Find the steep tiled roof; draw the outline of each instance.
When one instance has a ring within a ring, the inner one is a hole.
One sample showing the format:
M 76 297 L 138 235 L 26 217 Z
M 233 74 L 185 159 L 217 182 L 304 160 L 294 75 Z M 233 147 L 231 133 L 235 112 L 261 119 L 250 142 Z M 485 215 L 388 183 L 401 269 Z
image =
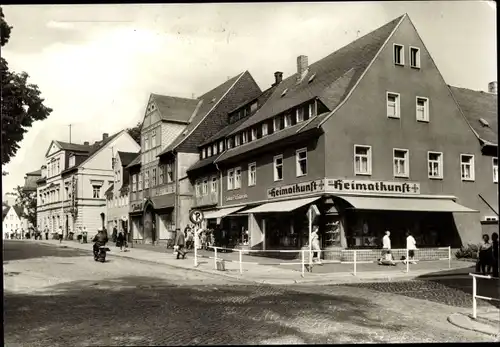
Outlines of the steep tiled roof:
M 23 212 L 23 207 L 16 205 L 12 206 L 12 209 L 13 207 L 15 211 L 19 218 L 22 218 Z
M 298 74 L 296 73 L 284 80 L 278 85 L 266 104 L 243 124 L 233 131 L 233 134 L 259 123 L 302 103 L 312 99 L 318 98 L 332 111 L 344 98 L 359 79 L 372 60 L 404 16 L 401 16 L 394 20 L 341 48 L 328 56 L 310 65 L 307 74 L 300 83 L 297 83 Z M 337 81 L 340 77 L 344 79 L 345 88 L 339 88 Z M 281 95 L 286 90 L 285 95 Z
M 183 150 L 192 151 L 196 152 L 199 144 L 203 142 L 210 136 L 219 130 L 227 124 L 227 112 L 243 102 L 254 98 L 261 93 L 257 85 L 248 71 L 246 71 L 228 80 L 217 87 L 198 98 L 202 103 L 191 122 L 181 134 L 164 150 L 158 155 L 161 155 L 178 149 L 179 146 L 183 145 Z M 228 99 L 227 95 L 232 88 L 237 89 L 237 84 L 241 84 L 238 96 L 228 104 L 229 109 L 225 110 L 220 110 L 216 113 L 225 113 L 214 115 L 215 109 L 219 108 L 223 100 Z M 209 116 L 212 126 L 207 125 L 206 129 L 201 129 L 200 126 L 207 118 Z
M 137 156 L 138 153 L 128 152 L 124 152 L 118 151 L 118 155 L 119 155 L 122 166 L 125 167 L 129 165 Z
M 75 152 L 88 152 L 91 150 L 91 146 L 90 145 L 86 145 L 80 144 L 70 143 L 59 141 L 54 141 L 64 150 Z
M 139 152 L 137 155 L 127 167 L 126 165 L 126 168 L 130 168 L 135 166 L 137 165 L 141 165 L 141 155 Z
M 9 206 L 4 207 L 6 208 L 2 208 L 2 223 L 8 213 L 11 207 Z
M 167 96 L 156 94 L 151 94 L 153 99 L 159 110 L 162 120 L 168 121 L 179 122 L 188 124 L 200 100 L 195 99 L 191 99 Z
M 497 98 L 497 94 L 493 94 L 480 91 L 476 91 L 464 88 L 450 86 L 450 88 L 454 97 L 470 125 L 482 141 L 493 144 L 498 144 L 498 121 Z M 486 123 L 482 122 L 481 119 L 485 120 Z

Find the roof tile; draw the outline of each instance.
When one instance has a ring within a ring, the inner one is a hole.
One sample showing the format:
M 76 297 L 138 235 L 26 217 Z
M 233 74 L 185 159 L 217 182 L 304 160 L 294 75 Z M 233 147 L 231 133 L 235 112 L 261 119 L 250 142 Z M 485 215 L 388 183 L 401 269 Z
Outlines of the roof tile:
M 200 100 L 195 99 L 181 98 L 177 97 L 167 96 L 152 93 L 152 97 L 159 110 L 162 120 L 167 121 L 181 122 L 188 124 L 192 115 L 196 108 Z

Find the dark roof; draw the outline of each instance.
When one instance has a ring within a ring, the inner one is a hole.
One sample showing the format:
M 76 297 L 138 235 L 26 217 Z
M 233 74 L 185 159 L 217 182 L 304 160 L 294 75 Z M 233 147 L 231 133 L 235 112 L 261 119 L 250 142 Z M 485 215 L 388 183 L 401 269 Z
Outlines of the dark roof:
M 14 208 L 15 211 L 19 218 L 22 218 L 23 213 L 21 212 L 23 212 L 23 208 L 22 207 L 18 205 L 15 205 L 11 207 Z
M 370 63 L 401 20 L 403 15 L 343 47 L 324 58 L 310 65 L 307 74 L 300 83 L 297 83 L 298 74 L 296 73 L 282 81 L 274 90 L 270 98 L 253 116 L 231 133 L 236 133 L 273 117 L 291 108 L 310 100 L 318 98 L 328 109 L 333 110 L 345 97 L 359 79 Z M 337 80 L 343 78 L 348 84 L 339 89 Z M 314 75 L 314 79 L 309 83 L 309 79 Z M 286 95 L 281 96 L 286 89 Z
M 192 116 L 195 111 L 197 106 L 200 101 L 196 99 L 191 99 L 167 96 L 152 93 L 151 95 L 153 100 L 157 106 L 159 110 L 162 120 L 167 121 L 171 121 L 184 123 L 188 124 Z
M 139 152 L 137 155 L 127 167 L 126 165 L 126 168 L 130 168 L 138 165 L 141 165 L 141 155 Z
M 181 145 L 205 118 L 229 90 L 241 76 L 249 72 L 244 72 L 231 78 L 217 87 L 206 93 L 198 98 L 201 104 L 196 114 L 190 123 L 182 133 L 166 148 L 158 156 L 176 149 L 180 145 Z
M 127 166 L 136 158 L 138 153 L 128 152 L 124 152 L 118 151 L 118 155 L 119 155 L 122 167 L 126 167 Z
M 41 176 L 41 169 L 31 172 L 30 172 L 25 175 L 30 176 Z
M 2 209 L 2 223 L 8 213 L 11 207 L 7 205 L 6 205 L 4 209 L 4 205 L 1 206 L 3 206 Z
M 482 141 L 492 144 L 498 144 L 498 122 L 497 99 L 497 94 L 494 94 L 481 91 L 476 91 L 464 88 L 449 86 L 454 97 L 470 125 Z M 481 118 L 487 122 L 487 124 L 483 124 Z
M 54 141 L 64 150 L 75 152 L 90 152 L 91 150 L 91 145 L 86 145 L 80 144 L 70 143 L 59 141 Z
M 214 162 L 218 157 L 218 155 L 216 155 L 206 158 L 205 158 L 196 162 L 191 166 L 187 169 L 187 172 L 191 172 L 196 170 L 207 166 L 214 163 Z
M 217 133 L 208 139 L 199 146 L 200 147 L 221 139 L 228 135 L 242 124 L 247 121 L 250 115 L 235 122 L 226 126 Z M 274 87 L 269 88 L 256 98 L 252 99 L 252 100 L 241 105 L 236 109 L 230 112 L 230 113 L 235 111 L 240 108 L 248 104 L 257 100 L 258 106 L 257 110 L 253 113 L 255 114 L 260 107 L 268 100 L 275 88 Z

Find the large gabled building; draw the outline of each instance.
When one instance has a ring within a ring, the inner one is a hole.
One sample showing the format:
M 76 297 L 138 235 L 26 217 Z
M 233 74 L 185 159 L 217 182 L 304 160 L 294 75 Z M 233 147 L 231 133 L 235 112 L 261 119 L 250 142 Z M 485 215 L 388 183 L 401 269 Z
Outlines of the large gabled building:
M 208 162 L 216 166 L 221 184 L 216 212 L 206 214 L 232 233 L 232 240 L 247 240 L 243 234 L 249 231 L 248 246 L 265 249 L 300 248 L 308 242 L 307 208 L 316 203 L 321 213 L 319 220 L 321 244 L 326 256 L 339 256 L 344 248 L 378 248 L 385 230 L 392 230 L 393 248 L 405 247 L 405 232 L 411 230 L 420 247 L 452 246 L 479 241 L 481 233 L 480 212 L 484 210 L 484 203 L 478 193 L 483 190 L 497 191 L 491 175 L 495 165 L 481 172 L 474 163 L 486 149 L 478 145 L 478 134 L 470 125 L 466 114 L 442 76 L 409 17 L 403 15 L 309 66 L 307 56 L 297 57 L 297 72 L 282 81 L 263 105 L 247 119 L 224 133 L 226 149 Z M 199 155 L 203 157 L 209 148 L 201 147 Z M 201 195 L 211 190 L 202 188 Z

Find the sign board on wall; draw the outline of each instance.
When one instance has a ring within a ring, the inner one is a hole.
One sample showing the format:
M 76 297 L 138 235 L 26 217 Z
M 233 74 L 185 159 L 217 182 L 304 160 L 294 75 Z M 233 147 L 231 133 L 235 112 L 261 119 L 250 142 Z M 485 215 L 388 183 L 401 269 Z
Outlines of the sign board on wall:
M 413 182 L 381 181 L 363 180 L 338 179 L 326 179 L 326 192 L 331 193 L 344 193 L 348 192 L 352 193 L 383 194 L 420 195 L 420 184 Z
M 248 195 L 246 194 L 238 194 L 234 195 L 226 197 L 226 201 L 234 201 L 238 200 L 247 199 L 248 197 Z
M 267 195 L 268 199 L 292 196 L 312 193 L 317 192 L 324 192 L 324 180 L 316 180 L 314 181 L 302 182 L 300 183 L 271 188 L 267 189 Z
M 143 204 L 141 203 L 134 203 L 130 205 L 130 212 L 133 212 L 142 211 L 143 208 Z

